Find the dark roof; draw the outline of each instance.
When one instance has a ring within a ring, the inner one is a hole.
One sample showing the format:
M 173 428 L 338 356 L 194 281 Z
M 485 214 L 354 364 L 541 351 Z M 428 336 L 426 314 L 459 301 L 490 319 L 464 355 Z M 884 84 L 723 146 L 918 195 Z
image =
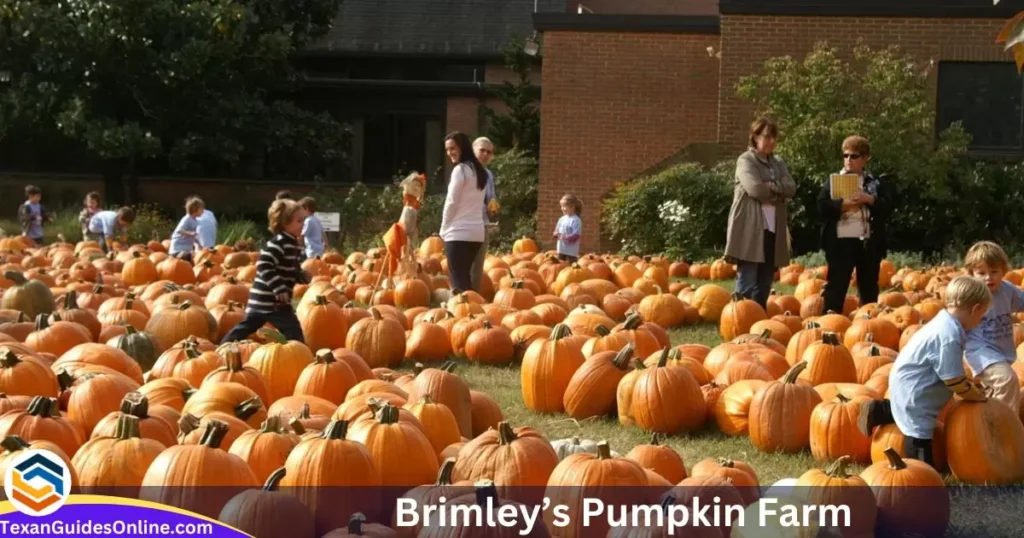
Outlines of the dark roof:
M 311 51 L 329 51 L 354 53 L 409 54 L 431 54 L 485 56 L 496 56 L 514 33 L 526 38 L 533 33 L 532 16 L 535 4 L 534 0 L 343 0 L 332 31 L 320 42 L 311 47 Z M 536 0 L 538 12 L 566 12 L 566 0 Z

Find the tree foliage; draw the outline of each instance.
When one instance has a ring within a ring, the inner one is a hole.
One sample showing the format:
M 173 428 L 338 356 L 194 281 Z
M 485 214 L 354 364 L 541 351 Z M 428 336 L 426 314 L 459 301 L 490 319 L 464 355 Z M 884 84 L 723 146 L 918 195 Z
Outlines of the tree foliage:
M 302 166 L 311 167 L 309 158 L 332 160 L 343 145 L 345 129 L 326 114 L 311 113 L 281 99 L 293 91 L 296 78 L 290 62 L 292 54 L 328 31 L 341 0 L 306 0 L 298 3 L 275 0 L 64 0 L 41 2 L 34 0 L 0 0 L 0 129 L 51 130 L 81 142 L 98 158 L 118 163 L 123 173 L 133 176 L 138 161 L 162 157 L 179 171 L 198 166 L 208 171 L 220 171 L 253 159 L 307 158 Z
M 508 110 L 504 114 L 484 105 L 483 110 L 487 122 L 486 135 L 500 148 L 517 148 L 538 156 L 540 147 L 540 116 L 539 105 L 540 89 L 533 84 L 531 76 L 532 58 L 524 52 L 524 40 L 514 37 L 503 49 L 504 64 L 516 77 L 514 81 L 503 81 L 500 86 L 491 90 L 491 94 L 499 98 Z
M 770 117 L 780 126 L 781 134 L 777 151 L 786 161 L 798 184 L 798 195 L 792 206 L 794 249 L 798 251 L 816 250 L 820 225 L 815 200 L 825 178 L 842 167 L 841 142 L 852 133 L 865 136 L 871 141 L 872 153 L 869 170 L 889 177 L 897 199 L 904 205 L 893 217 L 893 228 L 898 229 L 900 238 L 924 238 L 929 233 L 936 210 L 955 197 L 954 185 L 963 172 L 962 157 L 971 137 L 956 123 L 939 133 L 935 133 L 935 114 L 927 81 L 931 64 L 923 64 L 893 47 L 877 50 L 862 46 L 854 48 L 852 61 L 844 60 L 835 48 L 821 42 L 801 60 L 786 56 L 768 59 L 762 72 L 741 78 L 737 94 L 756 103 L 758 114 Z

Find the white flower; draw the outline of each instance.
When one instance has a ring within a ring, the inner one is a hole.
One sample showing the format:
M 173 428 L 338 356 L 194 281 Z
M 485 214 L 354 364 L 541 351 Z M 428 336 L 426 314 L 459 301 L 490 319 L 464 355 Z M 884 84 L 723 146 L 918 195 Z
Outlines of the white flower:
M 662 203 L 659 207 L 659 216 L 663 221 L 675 223 L 683 223 L 690 212 L 689 208 L 684 206 L 677 201 L 673 200 L 669 200 Z

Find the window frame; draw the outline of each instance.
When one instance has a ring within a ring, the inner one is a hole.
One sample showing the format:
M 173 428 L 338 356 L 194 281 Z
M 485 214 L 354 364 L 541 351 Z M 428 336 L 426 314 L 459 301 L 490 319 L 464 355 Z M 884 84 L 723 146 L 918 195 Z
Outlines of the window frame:
M 1019 141 L 1017 146 L 996 146 L 976 145 L 973 141 L 968 145 L 967 152 L 970 156 L 1000 158 L 1011 158 L 1024 156 L 1024 76 L 1018 75 L 1018 83 L 1019 99 L 1017 128 Z M 950 123 L 962 120 L 954 120 L 946 122 L 942 113 L 943 91 L 943 79 L 951 76 L 949 70 L 943 70 L 943 66 L 1005 66 L 1011 68 L 1016 72 L 1016 68 L 1014 62 L 998 61 L 942 61 L 938 63 L 935 96 L 935 111 L 936 139 L 942 130 L 948 127 Z

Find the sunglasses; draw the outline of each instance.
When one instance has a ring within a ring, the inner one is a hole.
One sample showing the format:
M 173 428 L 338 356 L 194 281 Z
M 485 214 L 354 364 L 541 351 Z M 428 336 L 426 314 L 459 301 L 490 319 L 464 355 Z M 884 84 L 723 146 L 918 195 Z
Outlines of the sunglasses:
M 862 156 L 860 154 L 852 153 L 844 153 L 843 156 L 844 159 L 847 159 L 854 160 L 858 159 Z

